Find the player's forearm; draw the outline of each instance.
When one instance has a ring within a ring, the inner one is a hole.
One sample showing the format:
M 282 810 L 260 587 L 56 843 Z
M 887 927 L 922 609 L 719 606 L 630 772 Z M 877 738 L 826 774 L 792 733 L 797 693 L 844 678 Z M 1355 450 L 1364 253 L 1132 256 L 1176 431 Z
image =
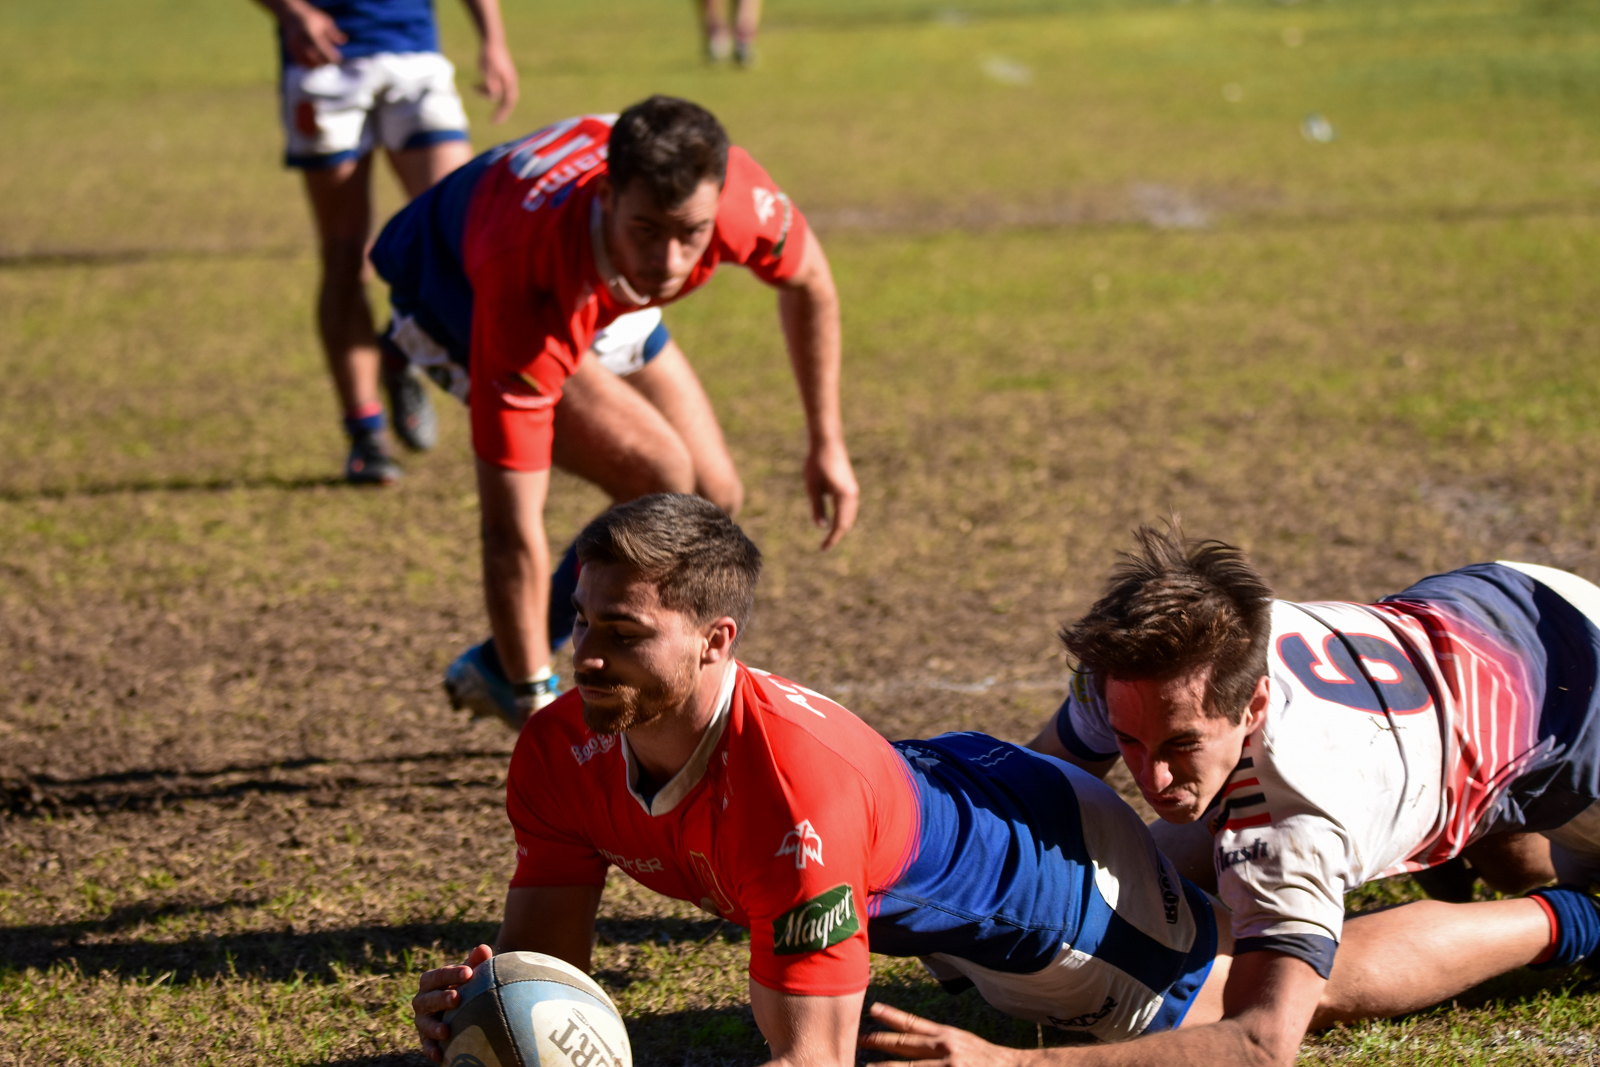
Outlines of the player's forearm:
M 1299 1040 L 1285 1044 L 1267 1039 L 1245 1020 L 1227 1019 L 1210 1025 L 1140 1038 L 1125 1043 L 1084 1048 L 1062 1048 L 1038 1050 L 1006 1050 L 1017 1054 L 1005 1067 L 1171 1067 L 1175 1064 L 1201 1064 L 1212 1067 L 1285 1067 L 1295 1061 Z
M 503 46 L 506 41 L 503 21 L 499 0 L 463 0 L 484 45 Z
M 843 442 L 843 433 L 840 406 L 840 384 L 842 351 L 838 296 L 824 262 L 822 269 L 811 275 L 805 284 L 781 289 L 779 295 L 780 315 L 792 367 L 801 399 L 812 446 Z
M 485 602 L 500 662 L 508 679 L 516 683 L 530 678 L 549 661 L 547 606 L 550 584 L 550 558 L 542 518 L 549 471 L 522 472 L 503 469 L 479 460 L 478 475 L 482 528 L 483 573 Z

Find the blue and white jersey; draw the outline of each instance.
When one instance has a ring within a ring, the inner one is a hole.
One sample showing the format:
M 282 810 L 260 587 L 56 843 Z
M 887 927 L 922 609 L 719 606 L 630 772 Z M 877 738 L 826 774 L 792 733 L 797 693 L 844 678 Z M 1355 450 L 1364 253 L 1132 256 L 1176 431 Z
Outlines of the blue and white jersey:
M 1180 878 L 1131 807 L 1095 777 L 1053 758 L 977 733 L 958 733 L 894 744 L 908 764 L 922 808 L 917 857 L 891 886 L 875 891 L 869 907 L 869 941 L 873 953 L 923 957 L 938 977 L 970 979 L 990 1003 L 1012 1015 L 1061 1027 L 1090 1040 L 1117 1040 L 1178 1025 L 1208 973 L 1218 944 L 1212 911 L 1203 894 Z
M 332 18 L 349 40 L 338 48 L 346 60 L 385 53 L 439 52 L 439 40 L 432 0 L 309 0 Z M 280 31 L 280 54 L 288 67 L 288 60 L 282 48 L 282 37 Z

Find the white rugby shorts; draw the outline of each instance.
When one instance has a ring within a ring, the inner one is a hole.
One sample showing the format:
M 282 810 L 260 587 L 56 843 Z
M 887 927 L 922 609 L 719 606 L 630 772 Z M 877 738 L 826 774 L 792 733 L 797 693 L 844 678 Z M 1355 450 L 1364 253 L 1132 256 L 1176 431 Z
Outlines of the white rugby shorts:
M 291 64 L 284 69 L 282 84 L 282 118 L 287 138 L 286 165 L 307 169 L 326 167 L 367 155 L 379 142 L 390 151 L 402 151 L 467 137 L 467 118 L 454 83 L 454 68 L 448 59 L 436 52 L 380 53 L 309 69 Z
M 654 353 L 647 351 L 647 343 L 662 322 L 662 311 L 658 308 L 647 308 L 620 316 L 596 335 L 591 347 L 601 365 L 614 374 L 625 377 L 642 369 Z
M 438 384 L 464 403 L 469 399 L 470 371 L 454 355 L 424 330 L 411 315 L 392 307 L 392 317 L 386 338 L 411 363 L 419 367 Z M 626 376 L 641 369 L 656 353 L 649 350 L 651 337 L 662 325 L 662 314 L 659 308 L 648 308 L 621 316 L 597 334 L 591 346 L 602 366 L 617 376 Z

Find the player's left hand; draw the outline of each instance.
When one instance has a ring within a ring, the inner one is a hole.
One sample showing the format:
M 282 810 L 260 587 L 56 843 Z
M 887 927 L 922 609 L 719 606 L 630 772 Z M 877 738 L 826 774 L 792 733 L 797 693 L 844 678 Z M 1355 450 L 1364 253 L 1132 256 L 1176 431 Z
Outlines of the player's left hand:
M 847 451 L 842 441 L 812 445 L 805 462 L 804 478 L 815 525 L 829 531 L 820 548 L 825 551 L 833 547 L 853 526 L 859 506 L 859 490 Z
M 518 102 L 519 92 L 518 74 L 508 49 L 504 43 L 493 43 L 485 42 L 480 51 L 479 68 L 482 80 L 476 87 L 477 92 L 488 97 L 495 106 L 491 120 L 495 124 L 503 123 Z
M 994 1045 L 965 1030 L 935 1023 L 899 1009 L 880 1003 L 873 1003 L 869 1010 L 870 1017 L 890 1030 L 863 1033 L 857 1038 L 860 1048 L 887 1053 L 914 1062 L 914 1067 L 1017 1067 L 1022 1059 L 1016 1050 Z

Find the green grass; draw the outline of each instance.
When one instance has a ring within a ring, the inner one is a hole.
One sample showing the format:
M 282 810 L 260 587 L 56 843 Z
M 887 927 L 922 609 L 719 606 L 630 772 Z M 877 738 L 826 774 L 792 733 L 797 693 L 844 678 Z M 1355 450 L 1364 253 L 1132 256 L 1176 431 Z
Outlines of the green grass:
M 612 110 L 658 89 L 706 102 L 786 188 L 822 231 L 845 302 L 847 428 L 865 499 L 860 527 L 830 556 L 816 556 L 800 493 L 801 423 L 767 291 L 735 271 L 667 314 L 714 400 L 750 493 L 743 520 L 769 558 L 748 659 L 833 692 L 891 737 L 968 727 L 1026 739 L 1055 704 L 1062 668 L 1052 631 L 1087 602 L 1130 525 L 1176 511 L 1193 531 L 1245 544 L 1286 597 L 1383 595 L 1434 569 L 1511 555 L 1600 576 L 1597 540 L 1600 251 L 1600 4 L 1544 0 L 1060 3 L 789 0 L 771 6 L 758 69 L 747 76 L 701 66 L 687 4 L 561 2 L 505 5 L 524 101 L 503 130 L 469 100 L 479 146 L 577 111 Z M 444 408 L 444 444 L 391 493 L 352 493 L 336 484 L 342 445 L 309 318 L 315 269 L 298 179 L 282 169 L 268 19 L 246 1 L 16 0 L 0 8 L 0 455 L 0 798 L 0 1034 L 0 1063 L 417 1064 L 405 1008 L 416 972 L 492 935 L 512 849 L 498 797 L 509 740 L 491 724 L 463 724 L 438 698 L 437 677 L 459 647 L 480 638 L 475 509 L 462 413 Z M 740 933 L 614 879 L 602 916 L 596 969 L 629 1018 L 640 1064 L 754 1062 L 763 1050 L 747 1005 Z M 1302 1058 L 1345 1064 L 1600 1062 L 1600 996 L 1592 979 L 1521 973 L 1426 1014 L 1314 1037 Z M 1040 1036 L 966 997 L 944 998 L 910 962 L 877 960 L 873 995 L 1020 1045 Z M 558 478 L 549 513 L 556 546 L 602 503 L 595 491 Z M 474 54 L 462 11 L 442 4 L 446 46 L 467 82 Z M 1412 898 L 1402 878 L 1363 889 L 1354 908 Z M 1301 136 L 1311 112 L 1333 124 L 1328 144 Z

